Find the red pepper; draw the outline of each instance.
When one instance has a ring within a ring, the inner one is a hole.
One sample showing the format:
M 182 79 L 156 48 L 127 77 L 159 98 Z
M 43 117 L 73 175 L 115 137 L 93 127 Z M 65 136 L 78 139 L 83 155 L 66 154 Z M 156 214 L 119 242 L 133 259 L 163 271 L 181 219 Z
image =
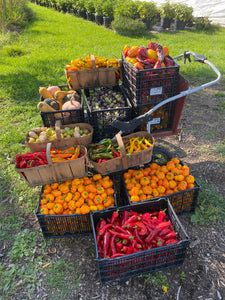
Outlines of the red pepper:
M 122 227 L 125 228 L 128 224 L 136 222 L 142 219 L 141 218 L 141 217 L 135 214 L 136 215 L 133 215 L 129 218 L 127 219 L 125 223 L 124 223 Z
M 162 237 L 158 237 L 156 238 L 157 244 L 156 242 L 157 247 L 163 246 L 164 242 L 165 242 L 164 239 L 160 238 Z
M 160 228 L 158 229 L 152 230 L 152 232 L 146 237 L 144 241 L 148 244 L 152 242 L 152 241 L 155 237 L 156 236 L 157 236 L 161 229 Z
M 121 225 L 123 225 L 127 220 L 129 216 L 129 215 L 128 211 L 125 210 L 122 214 Z
M 123 228 L 119 225 L 115 225 L 113 228 L 115 229 L 113 230 L 126 234 L 131 234 L 131 233 Z
M 160 231 L 162 232 L 159 233 L 159 237 L 160 236 L 164 238 L 164 236 L 165 236 L 172 231 L 170 230 L 172 229 L 166 228 Z
M 104 235 L 105 231 L 112 227 L 113 226 L 110 222 L 110 224 L 107 224 L 102 227 L 98 232 L 99 235 Z
M 24 160 L 22 160 L 19 162 L 20 163 L 16 165 L 21 169 L 22 169 L 27 167 L 27 162 Z
M 115 211 L 114 211 L 111 217 L 110 223 L 113 224 L 114 224 L 117 219 L 119 216 L 118 210 L 117 210 Z
M 165 240 L 165 245 L 168 245 L 173 244 L 178 242 L 179 241 L 174 239 L 170 239 L 166 241 Z
M 109 258 L 115 258 L 126 255 L 127 254 L 121 253 L 117 253 L 113 255 Z
M 135 248 L 136 242 L 134 239 L 131 246 L 126 253 L 128 255 L 133 253 Z
M 127 240 L 135 238 L 131 235 L 119 232 L 117 232 L 111 229 L 108 229 L 108 230 L 112 235 L 116 235 L 118 237 L 122 239 L 126 239 Z
M 177 239 L 177 235 L 176 235 L 175 231 L 171 231 L 164 236 L 163 237 L 165 240 L 174 239 L 176 240 Z
M 96 232 L 97 232 L 106 225 L 106 221 L 107 220 L 103 219 L 97 223 L 96 228 Z
M 137 242 L 142 245 L 142 246 L 145 250 L 145 243 L 144 242 L 139 235 L 138 229 L 134 229 L 134 235 Z
M 124 245 L 121 250 L 123 253 L 127 254 L 127 253 L 130 248 L 129 246 Z
M 111 234 L 107 231 L 106 231 L 103 238 L 103 258 L 107 258 L 105 257 L 109 256 L 109 249 Z
M 115 243 L 116 236 L 115 235 L 111 237 L 110 246 L 112 255 L 116 254 L 117 252 L 116 246 Z
M 162 222 L 157 225 L 156 228 L 158 229 L 162 229 L 160 230 L 171 227 L 171 225 L 172 225 L 170 220 L 168 221 Z
M 121 252 L 121 250 L 123 247 L 123 246 L 122 242 L 117 242 L 116 244 L 116 248 L 117 252 Z
M 142 222 L 136 222 L 135 224 L 137 225 L 138 229 L 140 229 L 139 233 L 140 235 L 144 235 L 147 234 L 147 229 L 144 223 Z
M 166 211 L 160 210 L 158 214 L 158 220 L 162 222 L 163 221 L 168 218 L 167 217 L 167 216 L 165 212 Z

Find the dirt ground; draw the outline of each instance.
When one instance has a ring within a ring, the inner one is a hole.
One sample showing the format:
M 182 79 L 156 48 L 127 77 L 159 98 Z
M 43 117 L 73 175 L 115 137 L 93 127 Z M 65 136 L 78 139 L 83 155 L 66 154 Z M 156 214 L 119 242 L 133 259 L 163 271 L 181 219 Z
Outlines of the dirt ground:
M 70 238 L 54 240 L 52 248 L 54 252 L 49 250 L 49 254 L 53 260 L 63 257 L 69 262 L 78 263 L 82 274 L 79 288 L 65 299 L 86 300 L 175 300 L 220 300 L 225 299 L 225 225 L 201 226 L 190 223 L 190 214 L 180 216 L 180 221 L 187 232 L 190 240 L 183 265 L 162 271 L 166 275 L 169 286 L 167 293 L 163 292 L 161 285 L 154 284 L 151 280 L 147 280 L 144 288 L 145 277 L 134 277 L 129 279 L 102 285 L 100 282 L 99 277 L 93 238 L 92 234 Z M 181 120 L 182 132 L 181 138 L 174 136 L 157 139 L 157 145 L 166 144 L 173 156 L 178 157 L 189 166 L 193 175 L 206 181 L 225 197 L 225 167 L 218 163 L 217 155 L 210 151 L 216 144 L 225 142 L 225 118 L 221 107 L 224 97 L 215 97 L 215 92 L 222 89 L 222 83 L 215 86 L 188 96 L 186 101 Z M 39 224 L 35 216 L 28 216 L 26 225 L 32 230 L 40 230 Z M 43 287 L 35 292 L 34 299 L 53 299 Z M 15 295 L 15 299 L 21 299 L 25 297 L 19 298 Z

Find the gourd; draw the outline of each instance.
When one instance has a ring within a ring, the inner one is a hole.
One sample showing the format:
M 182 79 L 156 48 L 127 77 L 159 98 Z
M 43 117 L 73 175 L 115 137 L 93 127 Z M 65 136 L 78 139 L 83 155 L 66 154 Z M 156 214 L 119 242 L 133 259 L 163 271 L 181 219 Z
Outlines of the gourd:
M 72 98 L 71 100 L 64 103 L 62 107 L 62 110 L 71 110 L 80 109 L 81 107 L 81 106 L 80 102 L 79 102 Z
M 72 94 L 76 91 L 72 90 L 68 90 L 70 91 L 56 91 L 54 95 L 54 97 L 57 101 L 62 102 L 65 96 L 71 94 Z
M 62 104 L 57 101 L 56 100 L 51 98 L 48 98 L 43 101 L 48 104 L 50 106 L 56 110 L 60 110 L 62 108 Z
M 54 98 L 54 94 L 57 92 L 55 91 L 60 91 L 61 90 L 59 86 L 49 86 L 47 89 Z
M 44 87 L 40 87 L 39 90 L 40 95 L 45 99 L 49 98 L 53 98 L 52 94 L 47 90 L 48 89 Z

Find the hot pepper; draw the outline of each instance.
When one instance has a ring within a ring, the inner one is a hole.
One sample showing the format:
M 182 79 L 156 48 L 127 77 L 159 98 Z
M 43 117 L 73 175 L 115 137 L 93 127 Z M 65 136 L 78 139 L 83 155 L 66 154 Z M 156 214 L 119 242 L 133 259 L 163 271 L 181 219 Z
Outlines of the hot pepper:
M 98 161 L 100 159 L 112 159 L 114 158 L 112 154 L 113 153 L 108 152 L 98 153 L 91 153 L 90 151 L 90 159 L 93 161 Z
M 110 242 L 111 234 L 107 231 L 106 231 L 103 238 L 103 258 L 106 258 L 109 254 L 109 250 Z

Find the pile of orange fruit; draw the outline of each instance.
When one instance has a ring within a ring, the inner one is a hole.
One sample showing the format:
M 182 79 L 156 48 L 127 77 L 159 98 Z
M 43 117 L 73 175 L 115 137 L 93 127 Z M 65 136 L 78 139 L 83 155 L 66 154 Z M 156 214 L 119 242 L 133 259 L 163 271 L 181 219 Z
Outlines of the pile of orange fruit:
M 95 211 L 105 209 L 115 204 L 114 194 L 113 181 L 109 176 L 103 176 L 100 174 L 96 174 L 91 177 L 87 177 L 77 178 L 59 183 L 46 184 L 43 188 L 43 192 L 41 197 L 39 206 L 39 210 L 41 214 L 50 215 L 59 215 L 82 214 L 86 214 L 91 211 Z
M 151 163 L 147 168 L 141 168 L 137 170 L 131 169 L 124 173 L 123 176 L 125 182 L 126 188 L 130 197 L 130 202 L 135 202 L 139 201 L 153 198 L 163 196 L 182 191 L 196 187 L 195 186 L 195 178 L 191 175 L 189 171 L 189 167 L 180 163 L 180 160 L 176 158 L 172 158 L 166 165 L 161 166 L 156 163 Z

